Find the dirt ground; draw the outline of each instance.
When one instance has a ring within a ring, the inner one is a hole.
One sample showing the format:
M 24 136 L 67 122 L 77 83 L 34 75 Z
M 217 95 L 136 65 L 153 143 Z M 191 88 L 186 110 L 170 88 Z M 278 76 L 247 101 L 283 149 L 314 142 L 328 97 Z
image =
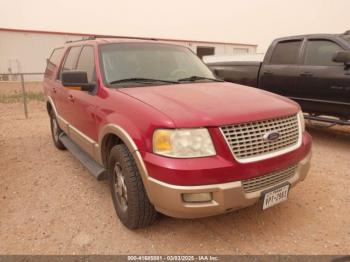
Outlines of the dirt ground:
M 22 93 L 21 81 L 0 81 L 0 94 L 2 95 L 6 95 L 16 93 Z M 28 82 L 30 81 L 26 81 L 25 84 L 25 90 L 28 92 L 42 92 L 42 82 L 34 81 Z
M 265 211 L 256 205 L 230 214 L 201 219 L 183 220 L 161 216 L 153 226 L 135 231 L 128 230 L 117 219 L 112 203 L 107 182 L 97 182 L 69 152 L 56 150 L 51 141 L 49 123 L 43 103 L 31 102 L 29 106 L 29 121 L 24 118 L 22 105 L 18 103 L 14 104 L 0 104 L 0 254 L 240 254 L 350 254 L 350 130 L 345 128 L 323 128 L 307 127 L 314 140 L 312 168 L 306 180 L 291 191 L 288 201 Z

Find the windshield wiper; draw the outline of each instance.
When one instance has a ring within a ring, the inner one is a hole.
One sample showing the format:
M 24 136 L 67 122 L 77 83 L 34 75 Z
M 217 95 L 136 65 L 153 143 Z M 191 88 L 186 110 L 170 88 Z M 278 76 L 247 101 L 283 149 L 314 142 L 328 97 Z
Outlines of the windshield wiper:
M 158 82 L 171 83 L 179 83 L 176 81 L 172 81 L 159 79 L 143 78 L 139 78 L 135 77 L 133 78 L 128 78 L 112 81 L 108 84 L 113 84 L 129 82 L 144 83 Z
M 205 80 L 209 80 L 217 82 L 224 82 L 223 80 L 212 78 L 205 77 L 199 76 L 193 76 L 189 77 L 178 79 L 179 82 L 186 81 L 190 81 Z

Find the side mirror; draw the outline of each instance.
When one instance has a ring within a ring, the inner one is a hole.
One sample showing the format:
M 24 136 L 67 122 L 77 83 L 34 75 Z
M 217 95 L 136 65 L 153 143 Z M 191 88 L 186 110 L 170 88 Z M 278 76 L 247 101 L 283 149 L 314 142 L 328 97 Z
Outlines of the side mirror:
M 62 85 L 70 89 L 84 91 L 92 92 L 95 88 L 96 84 L 94 83 L 89 83 L 88 80 L 87 73 L 88 72 L 84 71 L 72 70 L 74 71 L 63 71 L 61 74 Z
M 350 66 L 350 51 L 339 51 L 334 55 L 333 60 L 335 62 L 343 63 L 348 66 L 349 64 Z

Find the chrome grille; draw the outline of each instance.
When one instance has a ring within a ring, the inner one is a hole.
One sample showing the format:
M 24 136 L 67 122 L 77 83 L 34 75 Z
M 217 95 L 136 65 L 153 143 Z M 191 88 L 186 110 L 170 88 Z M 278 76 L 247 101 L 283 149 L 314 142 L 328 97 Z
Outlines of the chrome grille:
M 252 158 L 280 151 L 293 146 L 297 144 L 299 140 L 299 126 L 298 115 L 293 115 L 291 116 L 283 117 L 265 120 L 232 125 L 222 126 L 221 130 L 225 137 L 236 159 L 241 160 L 248 160 Z M 268 141 L 263 137 L 270 132 L 279 132 L 279 139 L 275 141 Z
M 270 173 L 269 174 L 245 180 L 242 181 L 243 187 L 245 192 L 248 193 L 262 190 L 271 186 L 273 186 L 281 182 L 285 181 L 294 176 L 295 173 L 298 165 L 294 165 L 294 166 L 281 170 Z

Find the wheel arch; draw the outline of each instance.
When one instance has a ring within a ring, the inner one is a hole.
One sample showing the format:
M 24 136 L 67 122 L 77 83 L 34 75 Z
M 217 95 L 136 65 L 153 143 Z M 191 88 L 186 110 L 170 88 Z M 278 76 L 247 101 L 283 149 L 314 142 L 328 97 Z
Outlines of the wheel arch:
M 113 124 L 108 124 L 103 127 L 101 131 L 99 136 L 100 154 L 100 159 L 102 164 L 107 168 L 108 152 L 114 145 L 122 143 L 126 145 L 128 149 L 134 158 L 142 179 L 147 193 L 148 193 L 148 173 L 145 165 L 141 155 L 137 146 L 130 135 L 129 135 L 127 131 L 120 126 Z
M 46 104 L 46 108 L 49 115 L 52 113 L 52 110 L 57 117 L 57 111 L 52 98 L 49 95 L 47 98 Z

